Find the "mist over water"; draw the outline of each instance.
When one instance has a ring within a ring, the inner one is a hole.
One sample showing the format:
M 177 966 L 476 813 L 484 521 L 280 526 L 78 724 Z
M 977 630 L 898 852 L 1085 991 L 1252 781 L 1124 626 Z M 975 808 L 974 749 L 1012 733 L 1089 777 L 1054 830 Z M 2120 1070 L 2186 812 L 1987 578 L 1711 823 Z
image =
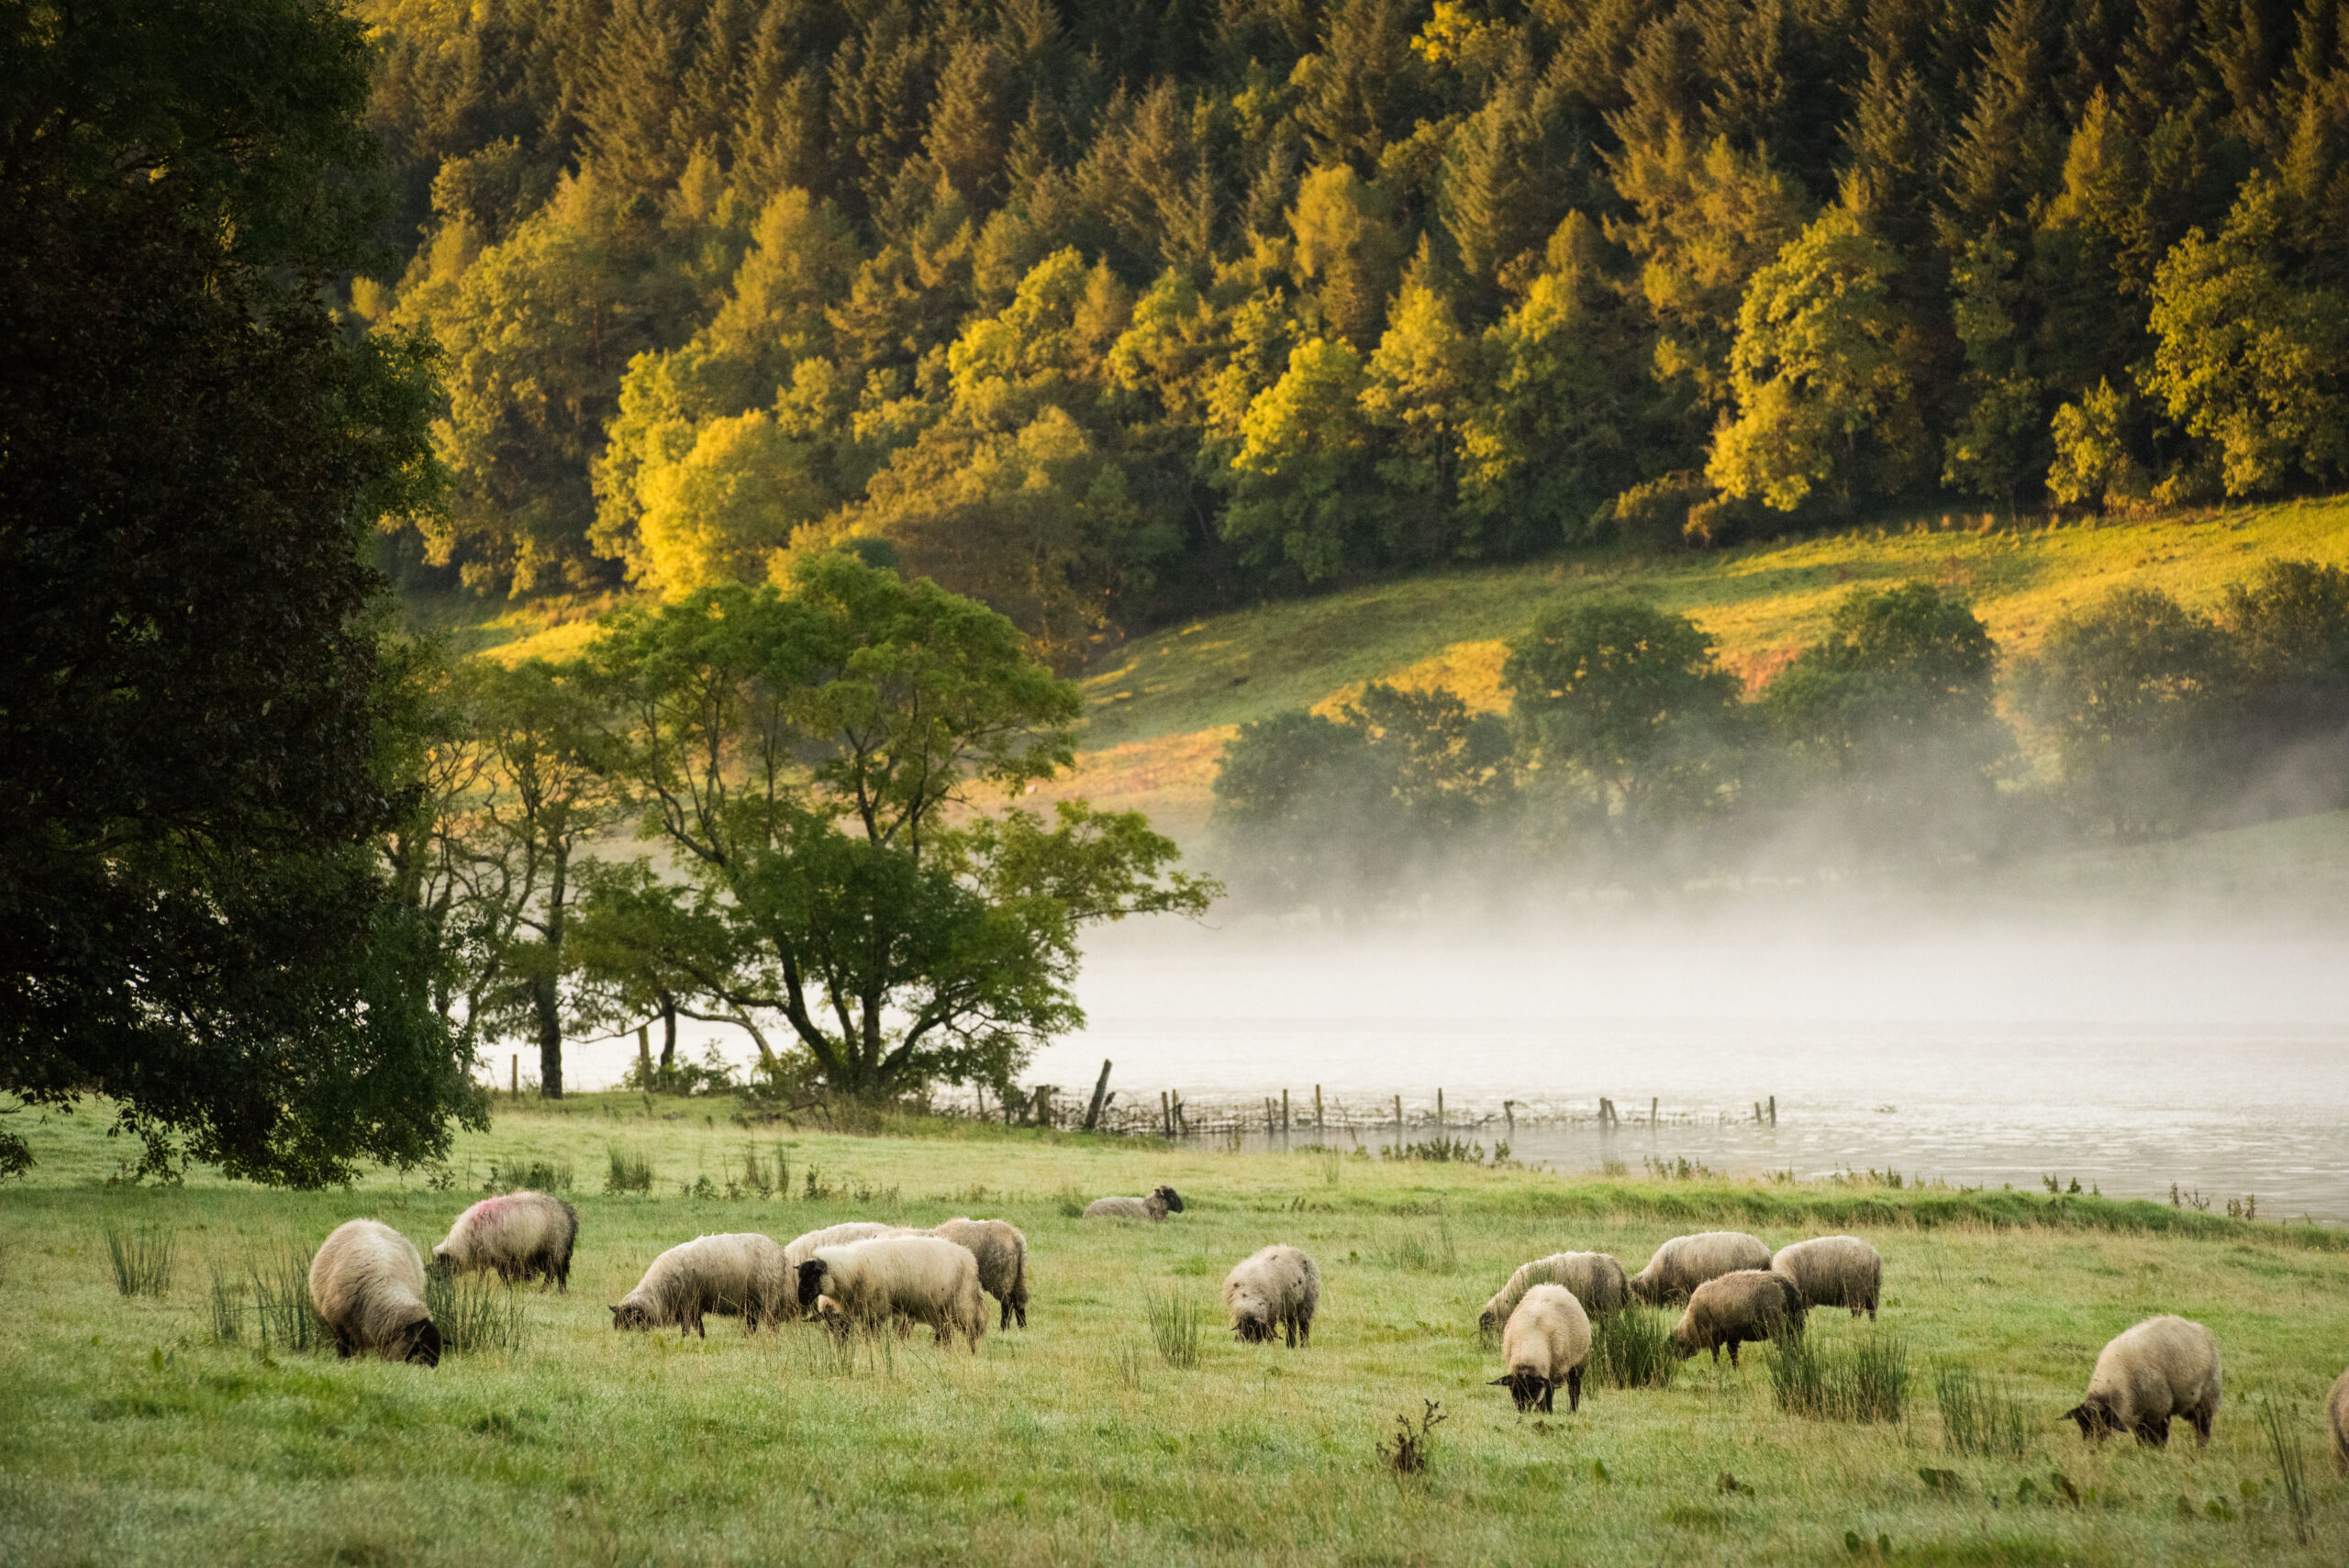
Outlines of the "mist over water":
M 1808 930 L 1748 914 L 1732 921 L 1331 933 L 1246 924 L 1214 929 L 1163 924 L 1112 932 L 1092 946 L 1081 987 L 1089 1027 L 1040 1054 L 1025 1079 L 1084 1093 L 1106 1055 L 1116 1062 L 1112 1084 L 1154 1106 L 1161 1087 L 1201 1103 L 1290 1092 L 1296 1107 L 1322 1084 L 1336 1142 L 1393 1142 L 1392 1095 L 1401 1094 L 1417 1140 L 1440 1086 L 1453 1127 L 1493 1117 L 1466 1135 L 1491 1142 L 1505 1098 L 1528 1111 L 1592 1113 L 1606 1095 L 1631 1127 L 1519 1125 L 1512 1152 L 1569 1170 L 1687 1157 L 1729 1173 L 1898 1169 L 1908 1178 L 2036 1188 L 2050 1173 L 2112 1195 L 2167 1198 L 2173 1182 L 2214 1202 L 2256 1194 L 2261 1216 L 2349 1219 L 2349 935 L 2232 936 L 2184 927 L 1877 926 L 1862 917 Z M 1755 1127 L 1752 1105 L 1776 1095 L 1777 1126 Z M 1643 1126 L 1653 1096 L 1663 1124 Z

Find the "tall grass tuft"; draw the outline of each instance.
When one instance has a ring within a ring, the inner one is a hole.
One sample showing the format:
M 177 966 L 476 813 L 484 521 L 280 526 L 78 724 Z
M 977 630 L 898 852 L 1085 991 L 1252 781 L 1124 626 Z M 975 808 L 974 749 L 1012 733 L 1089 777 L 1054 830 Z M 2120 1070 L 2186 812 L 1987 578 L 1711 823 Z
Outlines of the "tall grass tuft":
M 1617 1387 L 1665 1389 L 1672 1386 L 1682 1362 L 1670 1338 L 1671 1315 L 1667 1311 L 1631 1305 L 1620 1310 L 1594 1318 L 1589 1366 L 1591 1376 Z
M 1180 1370 L 1191 1370 L 1198 1366 L 1206 1311 L 1176 1291 L 1151 1296 L 1145 1306 L 1146 1318 L 1160 1355 L 1171 1366 Z
M 1055 1206 L 1059 1214 L 1065 1218 L 1082 1218 L 1087 1202 L 1080 1189 L 1073 1184 L 1063 1184 L 1055 1195 Z
M 607 1147 L 607 1172 L 604 1192 L 613 1195 L 651 1192 L 655 1176 L 647 1157 L 640 1151 L 625 1151 L 614 1145 Z
M 1934 1371 L 1934 1392 L 1946 1445 L 1954 1453 L 2021 1459 L 2028 1451 L 2033 1435 L 2024 1410 L 2009 1389 L 1958 1363 L 1943 1363 Z
M 209 1268 L 208 1315 L 211 1336 L 216 1343 L 233 1345 L 241 1342 L 244 1311 L 242 1284 L 215 1264 Z
M 1776 1400 L 1781 1409 L 1813 1419 L 1861 1422 L 1898 1422 L 1903 1416 L 1911 1377 L 1906 1342 L 1895 1335 L 1872 1331 L 1842 1346 L 1823 1345 L 1798 1333 L 1784 1333 L 1773 1339 L 1765 1349 Z
M 2260 1423 L 2277 1464 L 2287 1507 L 2292 1518 L 2296 1537 L 2302 1545 L 2308 1544 L 2310 1509 L 2306 1453 L 2297 1429 L 2288 1422 L 2277 1407 L 2272 1397 L 2264 1395 Z
M 1404 1236 L 1395 1250 L 1393 1260 L 1396 1266 L 1406 1271 L 1432 1273 L 1448 1273 L 1455 1271 L 1458 1265 L 1456 1240 L 1446 1214 L 1439 1207 L 1434 1233 L 1413 1232 Z
M 330 1333 L 317 1311 L 308 1288 L 307 1277 L 311 1256 L 306 1249 L 290 1242 L 248 1263 L 255 1297 L 252 1310 L 260 1351 L 266 1354 L 273 1348 L 297 1353 L 308 1353 L 322 1350 L 331 1342 Z
M 529 1326 L 519 1294 L 511 1285 L 495 1282 L 484 1276 L 452 1276 L 436 1270 L 427 1273 L 426 1305 L 441 1337 L 444 1353 L 473 1354 L 495 1351 L 512 1354 L 524 1349 Z
M 492 1162 L 486 1187 L 491 1194 L 520 1190 L 534 1190 L 551 1193 L 571 1191 L 574 1179 L 573 1167 L 567 1163 L 556 1163 L 541 1157 L 501 1166 Z
M 147 1296 L 160 1298 L 168 1293 L 175 1262 L 176 1236 L 167 1229 L 150 1225 L 126 1231 L 108 1226 L 105 1233 L 113 1275 L 119 1293 L 125 1296 Z

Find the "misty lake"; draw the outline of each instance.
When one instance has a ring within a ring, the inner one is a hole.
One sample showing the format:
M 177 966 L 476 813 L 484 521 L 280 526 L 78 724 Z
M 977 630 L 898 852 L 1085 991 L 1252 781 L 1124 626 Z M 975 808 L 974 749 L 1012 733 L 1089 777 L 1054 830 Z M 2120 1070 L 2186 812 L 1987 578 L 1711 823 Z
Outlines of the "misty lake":
M 1453 1134 L 1492 1143 L 1505 1099 L 1518 1102 L 1514 1156 L 1569 1172 L 1684 1158 L 1729 1174 L 1898 1169 L 1905 1179 L 2036 1188 L 2049 1173 L 2113 1195 L 2168 1198 L 2172 1184 L 2213 1205 L 2255 1195 L 2260 1217 L 2349 1220 L 2349 936 L 2211 934 L 2188 929 L 1901 928 L 1847 917 L 1833 929 L 1802 929 L 1750 917 L 1708 925 L 1338 933 L 1238 923 L 1217 929 L 1156 922 L 1111 931 L 1091 943 L 1080 989 L 1089 1026 L 1040 1053 L 1022 1081 L 1084 1095 L 1107 1056 L 1120 1102 L 1155 1106 L 1163 1089 L 1205 1110 L 1290 1091 L 1301 1144 L 1314 1085 L 1323 1087 L 1330 1143 L 1391 1144 L 1396 1094 L 1422 1140 L 1440 1088 Z M 592 1086 L 618 1077 L 633 1040 L 574 1048 L 574 1080 Z M 1603 1131 L 1589 1120 L 1604 1095 L 1631 1125 Z M 1756 1127 L 1751 1106 L 1774 1095 L 1778 1123 Z M 714 1030 L 696 1026 L 685 1038 L 696 1057 Z M 1535 1118 L 1580 1114 L 1579 1126 Z

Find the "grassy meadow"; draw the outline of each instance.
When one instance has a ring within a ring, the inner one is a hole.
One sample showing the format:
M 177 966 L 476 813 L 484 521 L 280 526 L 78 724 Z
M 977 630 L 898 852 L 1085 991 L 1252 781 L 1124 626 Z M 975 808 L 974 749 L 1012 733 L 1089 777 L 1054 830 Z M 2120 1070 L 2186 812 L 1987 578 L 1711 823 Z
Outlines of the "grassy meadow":
M 96 1115 L 25 1119 L 40 1165 L 0 1197 L 0 1562 L 1511 1562 L 2320 1563 L 2349 1555 L 2349 1490 L 2325 1463 L 2320 1403 L 2349 1352 L 2349 1238 L 2147 1206 L 2009 1192 L 1643 1180 L 1378 1161 L 1315 1150 L 1259 1155 L 948 1123 L 866 1137 L 731 1123 L 725 1106 L 611 1095 L 505 1109 L 440 1172 L 379 1173 L 350 1191 L 291 1195 L 228 1184 L 198 1172 L 180 1189 L 104 1185 L 119 1155 Z M 1635 1269 L 1661 1239 L 1721 1223 L 1776 1244 L 1836 1229 L 1868 1236 L 1887 1261 L 1881 1324 L 1816 1313 L 1809 1340 L 1827 1358 L 1890 1350 L 1910 1373 L 1898 1419 L 1864 1424 L 1799 1418 L 1778 1408 L 1766 1354 L 1749 1348 L 1742 1370 L 1691 1362 L 1665 1390 L 1589 1385 L 1579 1413 L 1519 1418 L 1474 1327 L 1477 1308 L 1519 1262 L 1561 1249 L 1610 1250 Z M 428 1249 L 495 1166 L 570 1174 L 582 1228 L 569 1295 L 523 1293 L 520 1344 L 449 1356 L 436 1371 L 257 1347 L 249 1314 L 234 1343 L 215 1338 L 214 1274 L 241 1301 L 243 1270 L 361 1214 L 386 1219 Z M 977 1357 L 915 1338 L 839 1350 L 811 1327 L 746 1338 L 734 1319 L 712 1319 L 707 1341 L 612 1332 L 606 1311 L 660 1250 L 701 1232 L 756 1229 L 780 1238 L 852 1217 L 926 1224 L 961 1213 L 1009 1217 L 1031 1242 L 1031 1329 L 988 1335 Z M 2209 1322 L 2224 1349 L 2228 1395 L 2211 1449 L 2087 1448 L 2058 1414 L 2077 1399 L 2098 1349 L 2121 1327 L 2167 1309 Z M 1310 1348 L 1241 1347 L 1219 1326 L 1218 1285 L 1233 1262 L 1274 1240 L 1302 1245 L 1320 1264 L 1324 1294 Z M 1934 1380 L 1969 1368 L 2016 1405 L 2019 1441 L 2004 1452 L 1952 1451 Z M 1078 1220 L 1074 1200 L 1168 1182 L 1190 1206 L 1163 1226 Z M 159 1298 L 117 1293 L 107 1237 L 171 1240 L 170 1287 Z M 1426 1472 L 1398 1476 L 1375 1448 L 1426 1400 L 1442 1404 Z M 2292 1507 L 2259 1415 L 2272 1399 L 2307 1462 L 2306 1518 Z M 1157 1317 L 1204 1316 L 1194 1366 L 1161 1352 Z M 650 1194 L 605 1194 L 614 1152 L 651 1167 Z

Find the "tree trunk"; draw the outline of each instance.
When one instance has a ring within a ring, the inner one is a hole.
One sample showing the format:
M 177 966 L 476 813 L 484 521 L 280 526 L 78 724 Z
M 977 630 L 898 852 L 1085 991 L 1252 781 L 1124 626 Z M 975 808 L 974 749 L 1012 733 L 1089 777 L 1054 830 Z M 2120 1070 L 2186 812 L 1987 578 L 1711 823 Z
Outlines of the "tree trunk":
M 544 971 L 532 981 L 531 992 L 538 1028 L 542 1096 L 552 1099 L 563 1097 L 562 1028 L 559 981 L 565 915 L 567 851 L 558 849 L 554 856 L 545 929 L 547 962 Z
M 663 1042 L 660 1059 L 660 1071 L 664 1076 L 674 1070 L 677 1039 L 677 1007 L 675 996 L 663 991 L 660 995 L 660 1009 L 663 1023 Z

